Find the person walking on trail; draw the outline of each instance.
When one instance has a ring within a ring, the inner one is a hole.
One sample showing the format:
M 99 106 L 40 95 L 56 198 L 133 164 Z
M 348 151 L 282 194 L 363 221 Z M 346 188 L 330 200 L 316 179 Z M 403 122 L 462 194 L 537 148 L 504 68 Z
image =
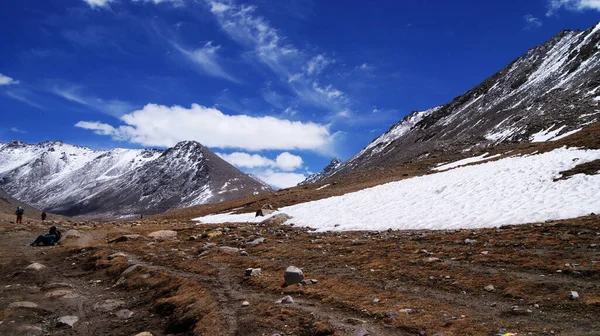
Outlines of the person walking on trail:
M 20 206 L 18 206 L 16 211 L 15 213 L 17 217 L 17 221 L 16 219 L 17 224 L 22 224 L 22 220 L 24 212 L 24 209 Z
M 42 221 L 45 221 L 47 216 L 46 212 L 44 212 L 46 211 L 42 212 L 41 217 Z
M 38 246 L 41 244 L 44 246 L 53 246 L 57 244 L 61 237 L 61 234 L 59 230 L 58 230 L 56 226 L 52 226 L 50 229 L 48 234 L 41 235 L 37 237 L 37 238 L 34 242 L 29 245 L 34 246 Z

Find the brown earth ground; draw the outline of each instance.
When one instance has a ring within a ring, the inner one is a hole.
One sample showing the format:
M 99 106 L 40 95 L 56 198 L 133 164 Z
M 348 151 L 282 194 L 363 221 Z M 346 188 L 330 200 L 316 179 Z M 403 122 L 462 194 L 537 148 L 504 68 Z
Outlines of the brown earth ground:
M 26 226 L 4 223 L 0 229 L 0 335 L 133 335 L 145 331 L 157 335 L 368 335 L 464 335 L 493 335 L 510 331 L 519 335 L 600 335 L 600 216 L 591 215 L 579 219 L 479 230 L 316 233 L 304 228 L 276 225 L 252 225 L 248 224 L 204 225 L 186 221 L 148 220 L 133 222 L 87 223 L 59 223 L 61 230 L 76 229 L 80 237 L 68 237 L 57 246 L 32 248 L 27 245 L 36 235 L 46 230 L 48 225 L 34 222 Z M 306 279 L 317 279 L 317 284 L 282 286 L 284 270 L 291 265 L 302 268 Z M 177 231 L 176 239 L 151 240 L 147 233 L 163 229 Z M 73 328 L 57 325 L 57 318 L 66 315 L 79 316 Z M 28 300 L 39 304 L 38 308 L 7 308 L 9 303 Z M 122 301 L 121 306 L 103 310 L 99 305 L 108 300 Z M 24 268 L 34 261 L 48 266 L 40 271 L 28 271 Z M 244 276 L 246 268 L 262 268 L 260 276 Z M 293 304 L 274 303 L 285 295 L 292 295 Z M 223 246 L 243 248 L 247 253 L 222 251 Z M 129 309 L 134 315 L 124 319 L 116 313 L 122 309 Z M 259 236 L 267 240 L 255 246 L 245 245 Z M 570 299 L 571 290 L 579 293 L 579 299 Z M 119 251 L 125 256 L 114 256 Z

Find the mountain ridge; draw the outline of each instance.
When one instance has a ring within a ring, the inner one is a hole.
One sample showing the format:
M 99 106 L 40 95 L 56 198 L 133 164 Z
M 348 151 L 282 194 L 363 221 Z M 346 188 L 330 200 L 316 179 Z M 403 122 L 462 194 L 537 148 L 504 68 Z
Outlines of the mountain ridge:
M 361 170 L 368 170 L 406 163 L 427 158 L 451 154 L 468 156 L 488 150 L 502 144 L 535 141 L 546 141 L 570 134 L 598 120 L 600 113 L 600 22 L 586 30 L 563 30 L 541 45 L 533 47 L 479 84 L 441 106 L 424 111 L 409 114 L 339 167 L 313 179 L 313 183 Z
M 117 148 L 109 150 L 93 150 L 89 147 L 66 144 L 61 141 L 47 141 L 32 145 L 16 140 L 0 144 L 0 184 L 9 194 L 34 206 L 65 215 L 110 216 L 129 216 L 140 213 L 157 213 L 176 207 L 218 202 L 271 190 L 250 178 L 196 141 L 183 141 L 168 149 L 131 149 Z

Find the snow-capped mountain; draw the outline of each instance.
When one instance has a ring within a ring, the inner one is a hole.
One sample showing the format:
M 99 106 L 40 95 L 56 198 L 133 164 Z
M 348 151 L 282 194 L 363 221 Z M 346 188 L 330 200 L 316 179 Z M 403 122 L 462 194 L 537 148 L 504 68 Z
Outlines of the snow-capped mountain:
M 335 171 L 337 169 L 342 165 L 342 161 L 338 158 L 334 158 L 321 172 L 316 173 L 309 176 L 303 181 L 298 184 L 298 185 L 302 185 L 314 183 L 319 181 L 327 177 L 331 176 L 331 173 Z
M 338 168 L 315 178 L 310 182 L 316 182 L 325 178 L 358 169 L 369 169 L 408 162 L 431 156 L 476 152 L 500 144 L 534 141 L 546 141 L 569 135 L 600 119 L 600 23 L 585 31 L 563 31 L 542 45 L 535 47 L 477 86 L 445 105 L 425 111 L 410 114 Z
M 69 215 L 115 215 L 123 216 L 144 213 L 155 213 L 178 207 L 217 202 L 271 190 L 252 179 L 220 158 L 197 142 L 182 142 L 167 150 L 141 149 L 118 149 L 95 151 L 86 147 L 69 145 L 62 142 L 45 142 L 31 145 L 16 141 L 0 145 L 0 186 L 15 198 L 51 212 Z

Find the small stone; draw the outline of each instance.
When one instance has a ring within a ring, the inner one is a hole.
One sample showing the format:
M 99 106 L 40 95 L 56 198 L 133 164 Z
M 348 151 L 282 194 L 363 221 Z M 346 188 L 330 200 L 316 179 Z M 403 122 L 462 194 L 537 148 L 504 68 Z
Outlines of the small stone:
M 250 242 L 248 242 L 244 245 L 246 246 L 249 247 L 254 247 L 265 242 L 267 240 L 264 238 L 258 238 Z
M 148 332 L 142 332 L 140 333 L 139 333 L 133 336 L 155 336 L 152 333 Z
M 251 304 L 247 301 L 243 301 L 242 304 L 243 307 L 246 307 L 250 305 Z
M 127 258 L 127 255 L 121 252 L 117 252 L 117 253 L 112 254 L 108 256 L 108 260 L 111 260 L 117 258 Z
M 143 265 L 135 264 L 129 267 L 121 273 L 121 277 L 123 277 L 128 274 L 132 272 L 138 268 L 141 268 L 142 266 Z
M 311 279 L 310 282 L 313 284 L 317 284 L 318 282 L 319 281 L 315 279 Z
M 489 251 L 484 251 L 480 252 L 480 254 L 485 255 L 489 254 Z
M 484 290 L 489 291 L 487 292 L 491 292 L 495 291 L 495 287 L 493 285 L 489 285 L 485 287 L 484 286 Z
M 121 319 L 126 320 L 132 317 L 135 314 L 131 311 L 126 309 L 122 309 L 115 313 L 116 316 Z
M 434 262 L 441 260 L 440 259 L 436 257 L 431 257 L 427 259 L 427 262 L 431 263 Z
M 173 239 L 177 237 L 177 232 L 172 230 L 159 230 L 148 234 L 149 237 L 154 239 L 156 240 L 160 240 Z
M 62 234 L 61 238 L 64 239 L 75 238 L 79 238 L 80 236 L 80 232 L 76 230 L 72 229 L 71 229 Z
M 241 256 L 247 256 L 245 257 L 249 256 L 249 253 L 246 251 L 242 250 L 240 253 Z
M 380 301 L 380 299 L 378 298 L 374 298 L 373 301 L 373 303 L 379 303 Z
M 260 268 L 249 268 L 245 270 L 245 276 L 254 276 L 254 277 L 262 275 L 262 269 Z
M 32 302 L 25 301 L 21 301 L 19 302 L 14 302 L 9 304 L 7 308 L 26 308 L 31 309 L 38 308 L 38 306 L 36 303 Z
M 404 309 L 400 309 L 399 312 L 402 313 L 403 313 L 407 315 L 412 314 L 415 312 L 413 309 L 406 308 Z
M 93 308 L 96 310 L 107 312 L 114 310 L 124 305 L 126 303 L 125 302 L 118 300 L 109 299 L 101 303 L 99 302 L 95 304 L 94 304 Z
M 72 295 L 73 293 L 72 291 L 68 290 L 62 290 L 58 289 L 60 290 L 56 290 L 46 293 L 44 296 L 48 298 L 53 298 L 62 297 L 66 295 Z
M 286 270 L 284 274 L 285 285 L 287 285 L 287 286 L 299 283 L 303 280 L 304 276 L 302 270 L 294 266 L 289 266 Z
M 467 238 L 467 239 L 464 240 L 464 243 L 470 245 L 476 244 L 477 242 L 477 240 L 475 240 Z
M 589 248 L 596 248 L 597 246 L 597 244 L 591 244 L 590 243 Z
M 80 319 L 76 316 L 61 316 L 57 321 L 57 325 L 60 326 L 68 326 L 71 328 L 73 328 L 76 322 L 77 323 L 79 320 Z
M 39 271 L 47 267 L 39 263 L 36 262 L 31 264 L 24 269 L 34 271 Z
M 354 336 L 370 336 L 371 334 L 369 332 L 362 328 L 358 329 L 355 333 Z
M 578 292 L 575 291 L 571 291 L 570 296 L 571 299 L 573 300 L 577 300 L 579 299 L 579 295 Z
M 219 248 L 219 252 L 230 254 L 235 253 L 235 254 L 240 253 L 241 250 L 238 248 L 231 247 L 227 246 L 222 246 L 220 247 Z
M 293 298 L 292 297 L 288 295 L 276 301 L 275 303 L 280 304 L 293 304 L 294 302 Z
M 400 315 L 396 312 L 386 312 L 385 315 L 387 318 L 393 318 L 398 316 Z

